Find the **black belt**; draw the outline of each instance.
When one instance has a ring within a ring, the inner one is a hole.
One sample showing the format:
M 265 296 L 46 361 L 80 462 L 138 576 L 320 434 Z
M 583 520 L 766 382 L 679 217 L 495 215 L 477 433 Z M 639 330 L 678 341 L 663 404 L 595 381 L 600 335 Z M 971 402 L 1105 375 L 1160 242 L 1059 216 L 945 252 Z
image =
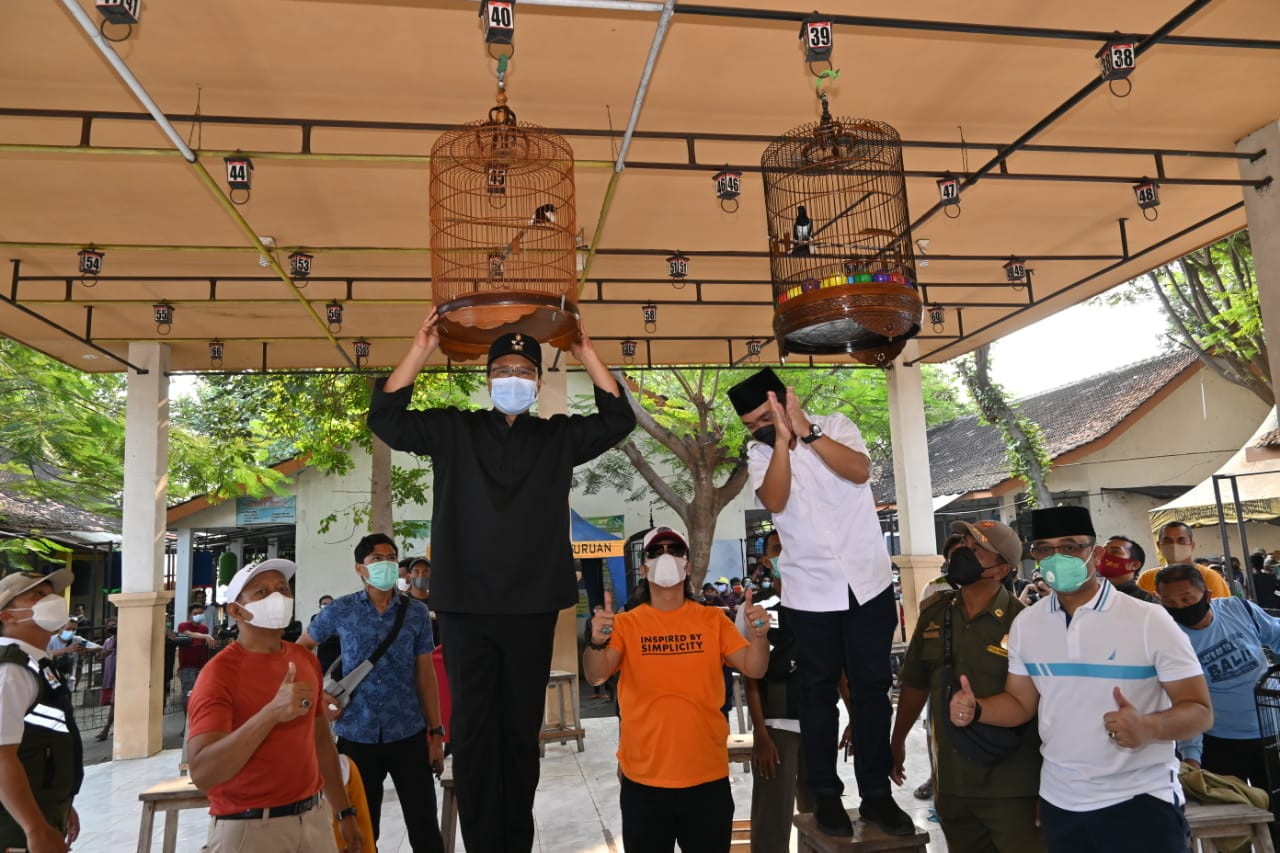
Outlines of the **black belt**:
M 250 809 L 234 814 L 214 816 L 219 820 L 248 820 L 299 815 L 308 811 L 320 803 L 322 798 L 321 791 L 308 798 L 288 804 L 264 809 Z

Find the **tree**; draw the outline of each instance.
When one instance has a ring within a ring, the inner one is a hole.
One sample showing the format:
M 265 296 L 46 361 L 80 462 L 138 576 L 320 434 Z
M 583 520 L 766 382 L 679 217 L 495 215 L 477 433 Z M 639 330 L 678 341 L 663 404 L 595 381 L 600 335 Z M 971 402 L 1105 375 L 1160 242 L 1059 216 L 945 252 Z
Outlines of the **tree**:
M 410 532 L 399 523 L 390 524 L 393 504 L 427 503 L 429 463 L 425 461 L 412 467 L 391 465 L 389 449 L 384 453 L 375 452 L 377 440 L 364 424 L 369 404 L 372 379 L 368 374 L 301 371 L 282 375 L 247 374 L 206 377 L 198 388 L 195 404 L 203 412 L 201 425 L 210 428 L 219 423 L 223 431 L 266 446 L 275 461 L 298 456 L 325 474 L 343 475 L 354 467 L 353 448 L 365 450 L 372 458 L 369 496 L 353 500 L 347 507 L 320 520 L 318 533 L 326 533 L 339 522 L 349 523 L 352 529 L 384 529 L 402 536 Z M 482 384 L 481 374 L 472 371 L 426 372 L 416 380 L 412 405 L 416 407 L 448 405 L 469 406 L 469 395 Z
M 747 480 L 745 449 L 749 437 L 724 391 L 755 371 L 744 369 L 693 368 L 649 371 L 625 380 L 633 392 L 629 398 L 640 428 L 620 446 L 578 473 L 578 485 L 589 494 L 612 488 L 634 502 L 653 496 L 673 509 L 685 525 L 689 540 L 693 582 L 700 586 L 708 566 L 717 518 L 722 510 L 739 495 Z M 823 369 L 777 369 L 781 380 L 796 391 L 805 407 L 818 412 L 844 412 L 859 424 L 873 461 L 883 462 L 889 456 L 887 389 L 882 371 L 842 367 Z M 930 424 L 947 420 L 963 412 L 963 405 L 945 369 L 925 366 L 926 410 Z
M 1200 248 L 1099 298 L 1106 302 L 1137 301 L 1153 295 L 1165 312 L 1171 341 L 1194 351 L 1208 368 L 1227 380 L 1249 390 L 1270 407 L 1275 401 L 1261 318 L 1249 233 L 1243 230 L 1213 244 Z
M 109 516 L 119 516 L 123 480 L 126 380 L 121 374 L 86 374 L 11 340 L 0 340 L 0 470 L 8 493 L 24 497 L 50 500 Z M 281 475 L 265 467 L 259 445 L 236 435 L 223 435 L 214 423 L 207 430 L 195 429 L 182 404 L 175 404 L 171 410 L 168 494 L 176 500 L 207 492 L 222 496 L 246 492 L 259 496 L 280 485 Z
M 1046 478 L 1051 462 L 1042 433 L 1038 425 L 1022 415 L 1002 387 L 990 377 L 989 344 L 983 344 L 970 357 L 958 360 L 959 373 L 979 411 L 981 423 L 996 426 L 1002 433 L 1006 449 L 1006 456 L 1013 476 L 1024 481 L 1028 488 L 1030 506 L 1052 507 L 1053 500 L 1046 484 Z

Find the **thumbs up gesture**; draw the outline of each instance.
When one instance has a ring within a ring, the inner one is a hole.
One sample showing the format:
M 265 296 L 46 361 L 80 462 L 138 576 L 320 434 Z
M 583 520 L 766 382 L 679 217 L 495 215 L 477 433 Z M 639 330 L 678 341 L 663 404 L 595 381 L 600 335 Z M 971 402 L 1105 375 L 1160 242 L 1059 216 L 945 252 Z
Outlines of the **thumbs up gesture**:
M 771 622 L 769 613 L 766 609 L 758 604 L 753 604 L 753 593 L 752 589 L 746 589 L 743 605 L 745 612 L 745 619 L 747 627 L 753 639 L 758 639 L 767 637 Z
M 1135 749 L 1142 747 L 1153 740 L 1146 724 L 1146 716 L 1130 703 L 1123 694 L 1118 685 L 1113 690 L 1113 696 L 1116 703 L 1116 710 L 1107 712 L 1103 716 L 1104 725 L 1108 736 L 1117 746 Z
M 966 675 L 960 675 L 960 689 L 953 694 L 950 706 L 950 718 L 952 723 L 958 727 L 964 727 L 970 725 L 973 721 L 977 700 Z
M 313 703 L 315 690 L 314 685 L 308 682 L 296 682 L 296 665 L 290 662 L 286 673 L 274 697 L 267 707 L 275 716 L 278 723 L 286 722 L 309 713 Z
M 593 612 L 592 621 L 592 642 L 599 646 L 608 641 L 613 631 L 614 613 L 612 595 L 609 591 L 604 591 L 604 607 L 597 606 Z

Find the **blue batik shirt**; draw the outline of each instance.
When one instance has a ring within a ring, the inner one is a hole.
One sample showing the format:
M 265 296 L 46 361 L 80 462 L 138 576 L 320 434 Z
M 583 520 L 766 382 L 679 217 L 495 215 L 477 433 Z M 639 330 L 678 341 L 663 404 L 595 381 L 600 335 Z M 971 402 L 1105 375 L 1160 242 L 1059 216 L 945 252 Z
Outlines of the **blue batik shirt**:
M 335 635 L 340 638 L 343 673 L 350 672 L 373 653 L 393 629 L 399 607 L 409 606 L 400 633 L 387 651 L 353 692 L 349 705 L 332 727 L 344 739 L 360 743 L 385 743 L 401 740 L 422 732 L 426 726 L 425 711 L 421 706 L 417 690 L 417 658 L 432 653 L 434 644 L 428 608 L 421 602 L 398 594 L 380 615 L 365 590 L 358 592 L 341 597 L 319 612 L 307 629 L 308 635 L 319 645 Z

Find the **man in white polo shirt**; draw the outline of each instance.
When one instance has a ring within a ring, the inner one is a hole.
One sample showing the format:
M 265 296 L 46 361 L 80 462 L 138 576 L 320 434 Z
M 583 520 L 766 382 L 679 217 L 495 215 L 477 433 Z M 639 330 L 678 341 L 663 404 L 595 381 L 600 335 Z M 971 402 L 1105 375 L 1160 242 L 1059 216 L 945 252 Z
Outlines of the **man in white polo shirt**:
M 755 440 L 747 450 L 752 486 L 761 505 L 771 512 L 787 558 L 782 602 L 796 639 L 801 688 L 799 714 L 803 755 L 818 828 L 831 835 L 852 836 L 852 826 L 841 799 L 843 787 L 835 769 L 838 739 L 837 685 L 842 672 L 847 673 L 851 691 L 855 773 L 860 795 L 859 815 L 891 833 L 905 836 L 915 831 L 911 820 L 892 799 L 889 783 L 893 763 L 889 743 L 892 634 L 899 625 L 890 564 L 870 488 L 870 459 L 858 428 L 844 414 L 809 415 L 771 369 L 765 368 L 728 390 L 730 401 Z
M 1119 593 L 1110 583 L 1098 580 L 1094 564 L 1101 554 L 1088 511 L 1083 507 L 1059 507 L 1033 511 L 1031 553 L 1053 593 L 1016 617 L 1009 636 L 1009 670 L 1004 693 L 976 699 L 965 676 L 949 708 L 952 723 L 961 727 L 977 721 L 1002 726 L 1021 725 L 1038 713 L 1043 759 L 1040 786 L 1040 810 L 1046 846 L 1050 853 L 1164 853 L 1189 847 L 1174 744 L 1208 729 L 1213 718 L 1209 692 L 1198 660 L 1185 636 L 1162 608 Z

